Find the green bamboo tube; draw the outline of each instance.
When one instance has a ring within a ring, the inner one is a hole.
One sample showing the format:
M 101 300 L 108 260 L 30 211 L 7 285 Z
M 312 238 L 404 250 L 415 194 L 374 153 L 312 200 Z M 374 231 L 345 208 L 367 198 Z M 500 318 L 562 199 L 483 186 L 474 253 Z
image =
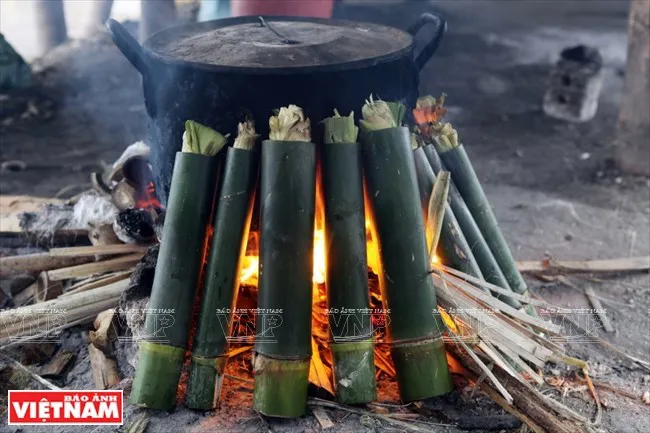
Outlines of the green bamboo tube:
M 527 286 L 517 267 L 509 247 L 499 227 L 498 222 L 486 197 L 467 154 L 461 144 L 456 147 L 440 149 L 440 157 L 447 168 L 451 173 L 454 182 L 482 233 L 494 257 L 506 278 L 511 289 L 519 294 L 527 293 Z
M 376 399 L 373 333 L 369 298 L 362 168 L 360 144 L 356 143 L 358 130 L 352 117 L 333 117 L 325 120 L 325 138 L 322 153 L 322 180 L 324 200 L 326 252 L 326 281 L 331 341 L 330 348 L 332 355 L 336 398 L 344 404 L 358 404 L 367 403 Z
M 306 408 L 310 362 L 310 357 L 303 359 L 275 359 L 256 352 L 254 362 L 255 382 L 254 387 L 254 409 L 267 416 L 286 418 L 294 418 L 303 415 Z
M 208 410 L 216 407 L 219 399 L 221 384 L 228 357 L 228 343 L 227 338 L 230 334 L 233 314 L 236 305 L 242 259 L 245 252 L 251 220 L 258 173 L 258 159 L 256 153 L 249 149 L 235 148 L 227 148 L 225 164 L 213 219 L 213 233 L 205 276 L 203 295 L 195 340 L 192 349 L 192 361 L 186 396 L 186 405 L 193 409 Z
M 279 417 L 297 417 L 304 413 L 306 406 L 309 366 L 311 354 L 311 316 L 316 157 L 314 144 L 306 141 L 289 141 L 265 140 L 262 145 L 260 195 L 260 250 L 258 307 L 261 311 L 256 320 L 254 409 L 265 415 Z
M 216 157 L 193 153 L 177 152 L 176 157 L 162 239 L 148 308 L 154 311 L 173 311 L 171 320 L 165 315 L 149 313 L 146 318 L 146 341 L 140 342 L 139 359 L 130 400 L 133 404 L 155 409 L 168 410 L 174 407 L 176 400 L 176 393 L 189 332 L 195 292 L 200 272 L 206 226 L 211 212 L 216 185 L 217 163 Z
M 483 280 L 483 276 L 470 247 L 449 205 L 447 203 L 438 247 L 436 251 L 443 263 L 465 273 Z M 436 177 L 421 146 L 413 150 L 413 156 L 417 174 L 421 205 L 425 222 L 427 218 L 428 206 L 432 190 Z
M 511 290 L 510 286 L 501 269 L 495 259 L 472 215 L 452 180 L 449 190 L 449 200 L 451 209 L 467 241 L 470 246 L 475 259 L 486 281 L 499 287 Z M 446 169 L 433 145 L 428 144 L 422 147 L 435 175 Z M 520 308 L 521 304 L 517 301 L 506 296 L 494 294 L 497 298 L 515 308 Z
M 438 319 L 434 284 L 429 274 L 430 269 L 416 174 L 411 148 L 409 130 L 403 126 L 365 132 L 362 137 L 362 151 L 364 171 L 370 203 L 371 218 L 375 226 L 382 267 L 381 284 L 385 306 L 390 310 L 389 336 L 391 340 L 391 355 L 395 364 L 401 400 L 408 401 L 436 396 L 451 390 L 451 380 L 448 371 L 440 332 L 444 325 Z

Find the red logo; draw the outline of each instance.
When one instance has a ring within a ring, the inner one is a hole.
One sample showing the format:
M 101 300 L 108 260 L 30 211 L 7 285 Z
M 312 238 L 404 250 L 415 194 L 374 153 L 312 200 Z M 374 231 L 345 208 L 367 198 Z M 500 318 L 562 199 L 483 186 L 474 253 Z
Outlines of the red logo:
M 67 425 L 123 425 L 123 391 L 85 391 L 63 390 L 34 391 L 20 390 L 9 390 L 8 395 L 8 425 L 31 425 L 38 424 Z

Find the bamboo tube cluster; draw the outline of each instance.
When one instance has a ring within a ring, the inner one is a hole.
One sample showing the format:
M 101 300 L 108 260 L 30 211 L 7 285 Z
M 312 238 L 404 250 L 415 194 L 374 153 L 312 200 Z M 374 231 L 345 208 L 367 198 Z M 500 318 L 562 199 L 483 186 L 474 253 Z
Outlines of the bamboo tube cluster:
M 151 313 L 147 315 L 145 324 L 147 337 L 140 343 L 138 364 L 131 394 L 131 403 L 151 408 L 167 410 L 173 408 L 176 402 L 176 393 L 188 339 L 193 304 L 201 268 L 205 235 L 212 208 L 217 181 L 217 152 L 226 144 L 226 138 L 215 131 L 188 120 L 183 138 L 182 151 L 177 153 L 171 182 L 168 206 L 149 305 Z M 154 312 L 173 312 L 174 324 L 164 328 L 164 333 L 159 333 L 158 315 Z
M 509 248 L 499 228 L 497 221 L 466 153 L 459 141 L 457 132 L 450 123 L 444 123 L 442 119 L 446 111 L 443 106 L 445 99 L 445 94 L 437 100 L 431 96 L 420 98 L 414 113 L 422 138 L 427 144 L 420 147 L 435 174 L 447 169 L 451 174 L 453 182 L 450 188 L 450 213 L 457 219 L 460 228 L 472 249 L 475 264 L 480 270 L 483 278 L 490 283 L 520 294 L 527 293 L 526 285 L 518 270 Z M 501 295 L 498 297 L 513 307 L 520 308 L 522 304 L 510 297 Z M 447 262 L 455 267 L 454 262 Z
M 401 397 L 406 402 L 448 393 L 452 387 L 441 333 L 445 327 L 437 308 L 435 279 L 431 275 L 432 259 L 438 251 L 442 262 L 478 281 L 489 281 L 479 287 L 501 296 L 510 289 L 508 277 L 512 273 L 496 259 L 507 256 L 491 244 L 498 238 L 493 231 L 487 236 L 474 211 L 486 208 L 476 188 L 454 186 L 460 182 L 477 182 L 474 176 L 456 174 L 464 167 L 450 159 L 451 173 L 446 172 L 438 155 L 456 151 L 456 133 L 449 125 L 430 124 L 437 147 L 421 145 L 401 123 L 406 110 L 402 104 L 370 99 L 362 106 L 361 138 L 352 113 L 347 118 L 337 114 L 323 121 L 324 136 L 321 163 L 325 225 L 327 301 L 336 398 L 343 403 L 362 404 L 375 400 L 374 347 L 367 276 L 366 209 L 379 250 L 381 295 L 388 315 L 388 337 Z M 193 304 L 198 311 L 186 397 L 188 407 L 204 410 L 216 407 L 228 357 L 228 339 L 236 303 L 242 261 L 252 213 L 258 170 L 257 154 L 253 150 L 257 137 L 251 122 L 241 124 L 235 146 L 227 149 L 219 177 L 216 154 L 227 139 L 206 127 L 188 121 L 182 152 L 177 155 L 165 228 L 149 308 L 174 311 L 176 321 L 161 340 L 156 338 L 156 321 L 147 317 L 148 337 L 143 341 L 131 399 L 135 404 L 166 410 L 175 405 L 178 382 L 190 332 Z M 317 157 L 309 120 L 298 106 L 281 107 L 269 120 L 270 135 L 261 145 L 259 193 L 260 203 L 259 286 L 253 366 L 255 379 L 253 405 L 258 412 L 273 417 L 297 417 L 305 412 L 313 343 L 311 334 L 313 253 Z M 513 312 L 521 306 L 515 295 L 505 298 Z M 204 257 L 207 257 L 202 290 L 198 290 Z M 470 205 L 466 201 L 467 190 L 472 192 Z M 441 103 L 434 106 L 442 113 Z
M 250 120 L 239 125 L 239 131 L 233 147 L 226 150 L 226 157 L 212 224 L 213 230 L 205 276 L 205 281 L 195 340 L 192 350 L 192 361 L 186 397 L 186 403 L 189 408 L 207 410 L 216 407 L 219 400 L 221 385 L 228 356 L 228 340 L 239 288 L 239 280 L 243 254 L 245 250 L 252 215 L 258 172 L 258 156 L 253 150 L 258 137 Z
M 407 128 L 401 126 L 404 107 L 400 104 L 391 104 L 370 99 L 363 107 L 361 125 L 364 174 L 370 203 L 371 217 L 379 248 L 381 265 L 380 286 L 385 307 L 390 311 L 389 335 L 391 343 L 391 356 L 395 365 L 401 400 L 410 401 L 439 395 L 450 391 L 452 385 L 446 362 L 444 346 L 441 334 L 444 325 L 439 320 L 434 285 L 429 273 L 430 265 L 415 167 L 411 149 L 411 137 Z

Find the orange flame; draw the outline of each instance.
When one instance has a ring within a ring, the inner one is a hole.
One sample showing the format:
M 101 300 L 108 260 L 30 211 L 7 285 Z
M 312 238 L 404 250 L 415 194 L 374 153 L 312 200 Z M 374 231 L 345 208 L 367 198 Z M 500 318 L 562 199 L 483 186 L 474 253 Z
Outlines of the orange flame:
M 317 222 L 313 237 L 314 246 L 313 253 L 313 269 L 312 280 L 314 284 L 325 284 L 326 263 L 325 238 L 324 228 L 323 230 Z M 243 259 L 240 274 L 240 283 L 250 285 L 257 286 L 258 282 L 258 273 L 259 259 L 258 255 L 246 255 Z
M 164 209 L 162 205 L 158 199 L 153 181 L 151 181 L 138 195 L 136 202 L 135 207 L 139 209 L 148 209 L 152 208 L 158 210 Z

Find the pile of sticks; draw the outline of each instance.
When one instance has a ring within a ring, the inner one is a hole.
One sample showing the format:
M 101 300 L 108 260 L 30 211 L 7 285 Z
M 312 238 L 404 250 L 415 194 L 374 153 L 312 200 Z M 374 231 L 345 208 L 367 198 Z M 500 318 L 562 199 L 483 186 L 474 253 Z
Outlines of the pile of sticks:
M 93 321 L 100 312 L 117 306 L 121 294 L 128 287 L 131 273 L 146 251 L 146 246 L 131 244 L 113 244 L 96 246 L 60 248 L 51 248 L 50 252 L 0 258 L 0 277 L 4 279 L 17 275 L 30 275 L 36 278 L 34 282 L 13 296 L 12 301 L 16 308 L 0 312 L 0 322 L 5 325 L 0 330 L 0 347 L 27 340 L 42 338 L 74 325 Z

